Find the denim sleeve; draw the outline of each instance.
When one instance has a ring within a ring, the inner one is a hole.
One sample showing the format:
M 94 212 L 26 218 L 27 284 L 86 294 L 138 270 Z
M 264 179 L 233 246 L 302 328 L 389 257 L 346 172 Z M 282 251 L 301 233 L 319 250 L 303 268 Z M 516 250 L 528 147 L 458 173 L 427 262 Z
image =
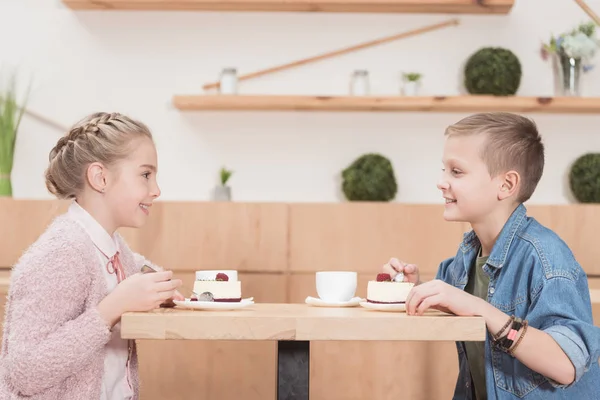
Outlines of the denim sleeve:
M 539 320 L 539 329 L 551 336 L 563 350 L 572 363 L 575 369 L 575 381 L 568 385 L 562 385 L 550 379 L 549 381 L 555 388 L 566 388 L 579 381 L 584 374 L 600 355 L 600 329 L 594 326 L 588 287 L 585 275 L 581 274 L 580 278 L 575 280 L 559 276 L 555 276 L 545 280 L 542 289 L 534 302 L 528 317 L 529 321 Z
M 447 283 L 450 283 L 450 278 L 448 268 L 452 263 L 454 261 L 454 257 L 453 257 L 446 259 L 439 264 L 438 270 L 435 277 L 436 280 L 441 280 Z

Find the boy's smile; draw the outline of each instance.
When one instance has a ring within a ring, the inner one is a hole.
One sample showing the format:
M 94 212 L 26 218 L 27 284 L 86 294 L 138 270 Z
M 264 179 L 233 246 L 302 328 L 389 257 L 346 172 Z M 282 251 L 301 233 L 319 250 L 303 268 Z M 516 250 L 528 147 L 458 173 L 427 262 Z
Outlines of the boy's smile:
M 443 162 L 442 175 L 438 185 L 445 202 L 444 219 L 451 221 L 461 221 L 473 223 L 480 221 L 493 212 L 497 204 L 497 191 L 501 185 L 500 179 L 491 178 L 487 166 L 481 156 L 486 138 L 486 134 L 472 135 L 448 136 L 445 143 L 442 162 Z

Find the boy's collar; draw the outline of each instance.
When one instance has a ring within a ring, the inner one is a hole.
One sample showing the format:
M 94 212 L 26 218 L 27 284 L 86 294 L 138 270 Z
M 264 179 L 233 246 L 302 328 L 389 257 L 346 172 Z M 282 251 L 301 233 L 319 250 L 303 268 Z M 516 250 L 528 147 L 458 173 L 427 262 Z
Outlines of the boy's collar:
M 519 228 L 526 217 L 526 207 L 521 203 L 513 212 L 502 229 L 494 245 L 491 253 L 487 261 L 488 265 L 498 268 L 502 268 L 507 256 L 509 248 Z M 461 249 L 466 252 L 474 248 L 478 249 L 480 247 L 480 243 L 474 231 L 472 230 L 464 234 L 463 241 L 461 244 Z

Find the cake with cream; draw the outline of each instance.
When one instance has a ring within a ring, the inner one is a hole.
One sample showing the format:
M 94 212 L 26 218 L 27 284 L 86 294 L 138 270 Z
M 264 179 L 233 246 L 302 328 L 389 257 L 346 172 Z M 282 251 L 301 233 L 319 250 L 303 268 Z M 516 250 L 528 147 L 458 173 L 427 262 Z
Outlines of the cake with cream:
M 367 288 L 367 302 L 381 304 L 401 304 L 405 303 L 407 297 L 414 285 L 413 283 L 405 282 L 397 282 L 392 280 L 389 274 L 383 273 L 377 275 L 376 281 L 369 281 Z
M 228 275 L 224 273 L 218 273 L 214 279 L 207 278 L 195 279 L 191 301 L 203 301 L 226 302 L 241 302 L 241 282 L 237 280 L 230 280 Z

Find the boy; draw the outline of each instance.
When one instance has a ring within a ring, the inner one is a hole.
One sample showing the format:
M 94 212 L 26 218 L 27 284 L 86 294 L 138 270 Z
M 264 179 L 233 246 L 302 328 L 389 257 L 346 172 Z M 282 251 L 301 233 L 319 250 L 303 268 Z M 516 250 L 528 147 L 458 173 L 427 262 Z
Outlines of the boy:
M 442 175 L 438 186 L 445 200 L 444 219 L 448 221 L 465 221 L 471 223 L 472 231 L 465 234 L 456 256 L 441 262 L 435 281 L 421 283 L 417 267 L 392 258 L 382 269 L 393 276 L 402 271 L 406 281 L 417 283 L 406 300 L 406 312 L 410 315 L 422 315 L 429 307 L 462 316 L 482 316 L 486 322 L 489 336 L 485 342 L 457 342 L 460 370 L 454 398 L 479 400 L 527 398 L 547 400 L 597 398 L 600 394 L 600 370 L 597 363 L 600 352 L 600 330 L 593 325 L 591 305 L 586 275 L 566 244 L 553 232 L 526 215 L 525 201 L 530 198 L 542 175 L 544 164 L 544 149 L 534 121 L 511 113 L 481 113 L 470 116 L 446 128 Z

